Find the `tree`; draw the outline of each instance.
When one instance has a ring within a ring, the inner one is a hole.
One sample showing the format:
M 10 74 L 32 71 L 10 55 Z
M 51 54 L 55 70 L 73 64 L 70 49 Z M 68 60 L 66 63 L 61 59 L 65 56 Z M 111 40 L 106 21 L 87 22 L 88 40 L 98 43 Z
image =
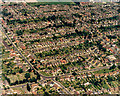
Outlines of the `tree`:
M 38 72 L 37 74 L 37 79 L 41 80 L 40 79 L 40 76 Z
M 71 62 L 68 62 L 67 65 L 71 65 Z
M 73 76 L 77 75 L 74 71 L 72 74 L 73 75 L 75 75 Z
M 52 93 L 54 91 L 51 90 L 48 92 Z
M 25 76 L 26 79 L 30 78 L 30 73 L 26 73 Z
M 47 90 L 43 87 L 43 89 L 42 87 L 43 91 Z
M 48 92 L 44 92 L 43 96 L 49 96 L 49 93 Z
M 55 80 L 58 81 L 58 77 L 56 77 Z
M 36 80 L 35 77 L 31 77 L 33 78 L 29 80 L 32 82 L 37 82 L 37 78 Z
M 114 63 L 113 66 L 110 67 L 109 70 L 117 68 L 116 67 Z
M 112 76 L 108 76 L 107 82 L 108 80 L 108 82 L 115 81 L 115 78 Z
M 24 70 L 20 68 L 19 73 L 22 73 L 23 71 Z
M 78 31 L 79 30 L 75 29 L 75 32 L 78 33 Z
M 120 8 L 116 11 L 118 11 L 119 14 L 120 12 Z
M 17 30 L 16 33 L 18 36 L 22 35 L 23 33 L 23 31 L 21 30 Z
M 119 70 L 120 69 L 120 65 L 118 65 Z
M 16 80 L 15 84 L 18 84 L 18 80 Z
M 30 91 L 31 89 L 29 84 L 27 82 L 27 90 Z
M 32 70 L 30 66 L 30 69 L 28 69 L 29 72 L 33 71 Z
M 39 88 L 36 89 L 39 90 Z
M 40 55 L 38 56 L 43 57 L 43 54 L 41 53 L 38 54 Z

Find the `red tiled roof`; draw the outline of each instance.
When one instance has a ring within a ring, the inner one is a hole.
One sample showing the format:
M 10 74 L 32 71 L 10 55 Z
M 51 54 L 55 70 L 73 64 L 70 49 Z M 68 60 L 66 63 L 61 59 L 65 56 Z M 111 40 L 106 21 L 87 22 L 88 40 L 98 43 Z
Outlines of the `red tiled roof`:
M 58 86 L 59 85 L 55 84 L 52 86 L 57 88 Z
M 10 56 L 13 57 L 11 56 L 16 56 L 16 54 L 12 54 L 11 52 Z
M 22 49 L 26 49 L 26 47 L 25 46 L 21 46 Z
M 66 60 L 61 60 L 61 63 L 66 63 Z

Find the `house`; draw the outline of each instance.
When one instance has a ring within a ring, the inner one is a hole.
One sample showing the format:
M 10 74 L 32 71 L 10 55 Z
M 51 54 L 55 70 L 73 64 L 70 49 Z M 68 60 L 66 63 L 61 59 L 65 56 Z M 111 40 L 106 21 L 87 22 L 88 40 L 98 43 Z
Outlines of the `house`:
M 40 68 L 41 67 L 40 64 L 37 64 L 37 68 Z
M 87 76 L 90 77 L 92 76 L 91 73 L 88 73 Z
M 39 85 L 37 84 L 31 84 L 31 88 L 33 88 Z
M 110 55 L 106 57 L 111 61 L 116 60 L 116 59 L 114 55 Z
M 64 81 L 64 78 L 62 77 L 60 77 L 60 81 Z
M 67 63 L 66 60 L 61 60 L 59 61 L 63 64 L 66 64 Z
M 86 78 L 87 77 L 84 73 L 82 76 L 82 78 Z
M 35 63 L 35 59 L 34 59 L 32 63 Z
M 15 53 L 11 53 L 10 56 L 12 57 L 17 55 Z
M 99 78 L 99 74 L 95 74 L 95 77 Z
M 74 91 L 75 94 L 80 94 L 80 92 L 78 91 Z
M 73 82 L 75 79 L 75 77 L 74 76 L 70 76 L 70 78 Z
M 106 73 L 104 74 L 105 76 L 106 77 L 110 74 Z
M 86 85 L 84 86 L 91 84 L 88 82 L 83 84 Z
M 106 41 L 109 42 L 111 40 L 107 38 L 106 37 Z
M 26 48 L 23 44 L 21 47 L 24 51 Z
M 102 73 L 98 76 L 101 77 L 105 75 Z
M 71 77 L 65 76 L 65 80 L 70 81 L 71 81 L 70 78 Z
M 14 89 L 13 94 L 21 94 L 21 91 L 19 90 L 15 90 Z
M 59 89 L 59 87 L 56 83 L 55 85 L 54 83 L 53 88 L 58 89 Z
M 54 82 L 49 81 L 48 84 L 51 86 L 49 87 L 53 87 L 54 86 Z

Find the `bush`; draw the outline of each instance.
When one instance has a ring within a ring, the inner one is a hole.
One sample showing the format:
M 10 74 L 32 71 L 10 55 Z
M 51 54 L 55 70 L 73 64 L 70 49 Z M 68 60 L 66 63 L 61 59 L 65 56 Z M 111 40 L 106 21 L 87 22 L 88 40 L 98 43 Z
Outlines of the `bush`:
M 25 76 L 26 79 L 30 78 L 30 73 L 26 73 Z
M 110 67 L 109 70 L 115 69 L 116 67 L 114 63 L 113 66 Z
M 23 31 L 21 30 L 17 30 L 16 33 L 18 36 L 23 35 Z
M 71 74 L 74 75 L 74 76 L 78 74 L 74 72 Z

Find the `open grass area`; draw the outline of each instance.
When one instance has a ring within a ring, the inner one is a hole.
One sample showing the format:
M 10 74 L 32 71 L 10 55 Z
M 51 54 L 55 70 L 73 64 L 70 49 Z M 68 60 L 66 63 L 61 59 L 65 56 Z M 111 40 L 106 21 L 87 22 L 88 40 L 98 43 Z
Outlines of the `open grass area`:
M 51 5 L 55 4 L 53 5 L 60 4 L 67 4 L 68 5 L 75 4 L 74 2 L 70 2 L 72 1 L 70 0 L 67 2 L 62 2 L 64 1 L 60 2 L 54 2 L 58 0 L 51 0 L 51 2 L 49 1 L 48 3 L 48 0 L 44 0 L 47 2 L 40 2 L 41 0 L 37 0 L 40 1 L 36 3 L 26 3 L 29 5 L 33 7 L 34 6 L 39 7 L 41 5 Z
M 39 72 L 42 74 L 46 76 L 52 76 L 52 74 L 50 74 L 43 72 Z
M 107 84 L 105 84 L 102 86 L 106 89 L 110 89 L 109 88 Z
M 30 73 L 30 77 L 32 78 L 33 77 L 37 78 L 37 77 L 34 73 Z
M 112 81 L 116 88 L 117 87 L 119 86 L 119 82 L 115 81 Z
M 97 74 L 106 73 L 113 72 L 115 69 L 110 70 L 108 69 L 103 69 L 101 70 L 93 72 L 95 73 L 99 73 Z
M 2 53 L 2 58 L 4 58 L 4 59 L 9 57 L 10 53 L 8 50 L 7 53 L 6 51 L 3 55 Z
M 112 87 L 117 87 L 115 83 L 114 82 L 113 80 L 112 82 L 110 82 Z
M 13 83 L 17 80 L 19 80 L 17 76 L 18 75 L 11 75 L 13 74 L 7 76 L 10 80 L 11 83 Z
M 104 3 L 101 2 L 97 3 L 99 2 L 93 4 L 96 5 L 102 5 Z
M 24 88 L 16 87 L 11 89 L 15 90 L 19 90 L 19 91 L 21 94 L 25 94 L 25 92 Z
M 17 79 L 19 81 L 25 79 L 24 75 L 26 74 L 24 73 L 23 73 L 16 75 L 12 75 L 12 74 L 7 76 L 10 80 L 11 83 L 14 83 Z

